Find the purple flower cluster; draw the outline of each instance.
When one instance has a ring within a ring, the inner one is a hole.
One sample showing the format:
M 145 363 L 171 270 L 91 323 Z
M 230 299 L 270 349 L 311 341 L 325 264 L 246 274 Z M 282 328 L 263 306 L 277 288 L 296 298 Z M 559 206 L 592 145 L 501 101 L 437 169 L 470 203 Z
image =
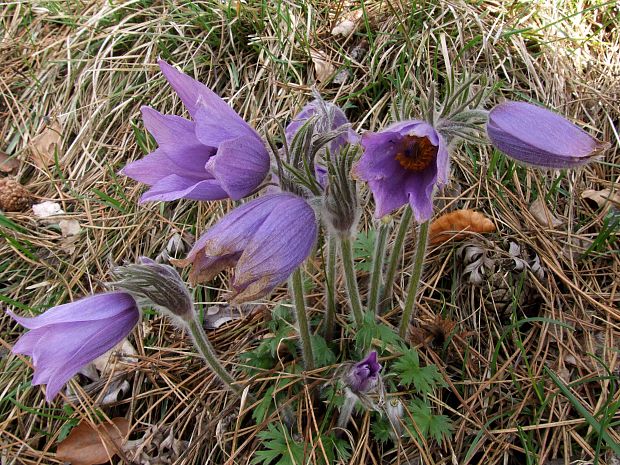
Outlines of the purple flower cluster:
M 246 201 L 219 220 L 198 239 L 186 258 L 173 263 L 179 266 L 191 266 L 190 279 L 194 284 L 210 280 L 226 268 L 234 268 L 230 298 L 234 304 L 263 298 L 285 280 L 307 259 L 318 236 L 316 205 L 324 205 L 324 217 L 337 217 L 344 226 L 337 230 L 353 234 L 359 214 L 356 186 L 348 174 L 367 183 L 375 200 L 375 216 L 380 218 L 409 203 L 417 222 L 427 222 L 433 215 L 433 191 L 449 180 L 449 144 L 441 126 L 418 120 L 398 121 L 379 132 L 365 132 L 361 138 L 352 130 L 342 109 L 318 99 L 306 105 L 285 130 L 285 143 L 294 150 L 307 150 L 302 166 L 293 166 L 294 175 L 309 173 L 310 189 L 318 199 L 310 199 L 303 189 L 291 189 L 282 181 L 282 188 Z M 211 89 L 160 60 L 161 71 L 188 111 L 190 119 L 161 113 L 151 107 L 142 107 L 143 122 L 159 147 L 142 159 L 128 164 L 120 173 L 149 186 L 140 201 L 203 200 L 241 200 L 260 191 L 271 169 L 270 155 L 260 135 Z M 177 271 L 144 258 L 140 264 L 119 268 L 117 286 L 126 292 L 108 292 L 52 308 L 35 319 L 9 315 L 28 330 L 13 347 L 13 352 L 32 357 L 34 368 L 33 384 L 47 384 L 46 398 L 50 401 L 80 368 L 113 347 L 129 334 L 140 318 L 139 306 L 145 301 L 184 322 L 194 322 L 193 301 Z M 495 147 L 518 161 L 541 167 L 557 169 L 579 167 L 591 161 L 610 145 L 600 142 L 564 118 L 541 107 L 521 102 L 504 102 L 488 114 L 487 135 Z M 351 364 L 344 380 L 352 392 L 359 394 L 371 392 L 381 379 L 377 353 L 372 351 L 362 362 Z M 358 145 L 362 152 L 355 164 L 342 149 Z M 302 129 L 311 127 L 310 137 L 304 140 Z

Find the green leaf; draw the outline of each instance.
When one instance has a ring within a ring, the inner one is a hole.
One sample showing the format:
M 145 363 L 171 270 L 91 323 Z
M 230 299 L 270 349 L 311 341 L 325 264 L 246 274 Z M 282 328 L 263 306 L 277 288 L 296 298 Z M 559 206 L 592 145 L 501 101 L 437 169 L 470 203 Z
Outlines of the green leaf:
M 434 415 L 429 405 L 423 399 L 414 399 L 409 406 L 409 412 L 411 416 L 407 421 L 409 424 L 407 429 L 413 439 L 418 440 L 418 431 L 426 438 L 433 438 L 441 445 L 444 440 L 448 440 L 452 435 L 453 427 L 451 420 L 446 415 Z
M 259 432 L 258 436 L 263 442 L 264 450 L 258 451 L 254 454 L 254 457 L 250 463 L 253 465 L 259 464 L 268 465 L 279 457 L 281 458 L 274 464 L 279 465 L 303 465 L 305 444 L 302 442 L 295 442 L 282 425 L 269 424 L 266 430 Z
M 376 230 L 371 229 L 366 232 L 362 231 L 359 232 L 353 244 L 353 255 L 356 260 L 355 267 L 357 271 L 370 272 L 372 267 L 372 260 L 374 249 L 376 234 Z
M 373 435 L 374 439 L 379 442 L 384 443 L 391 439 L 392 426 L 386 418 L 381 418 L 372 422 L 371 428 Z
M 322 336 L 318 335 L 312 335 L 311 337 L 315 361 L 318 366 L 324 366 L 333 365 L 336 361 L 336 357 L 332 350 L 330 349 L 325 340 Z
M 431 393 L 436 387 L 444 384 L 443 378 L 435 365 L 429 365 L 421 368 L 418 354 L 415 349 L 408 349 L 393 365 L 393 370 L 399 374 L 401 383 L 409 388 L 412 384 L 416 392 L 423 394 Z
M 365 352 L 371 346 L 373 338 L 383 342 L 383 349 L 388 345 L 397 346 L 401 347 L 401 340 L 397 334 L 390 328 L 377 322 L 374 312 L 368 312 L 364 314 L 362 325 L 359 327 L 355 337 L 357 352 Z

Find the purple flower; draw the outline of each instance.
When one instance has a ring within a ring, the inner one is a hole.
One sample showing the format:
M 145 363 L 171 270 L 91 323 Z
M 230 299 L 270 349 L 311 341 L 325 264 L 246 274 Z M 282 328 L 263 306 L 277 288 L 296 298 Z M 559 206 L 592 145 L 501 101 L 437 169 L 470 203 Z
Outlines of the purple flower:
M 353 365 L 345 377 L 345 382 L 355 393 L 366 393 L 372 390 L 377 384 L 381 367 L 377 359 L 377 351 L 372 351 L 365 359 Z
M 424 121 L 411 120 L 395 123 L 378 133 L 368 132 L 362 135 L 363 154 L 352 169 L 354 176 L 368 182 L 376 204 L 375 217 L 380 218 L 409 202 L 417 221 L 422 222 L 431 218 L 433 210 L 432 198 L 435 185 L 443 185 L 448 182 L 449 162 L 448 152 L 444 138 L 430 125 Z
M 286 127 L 285 132 L 287 143 L 291 145 L 295 136 L 301 127 L 307 123 L 309 119 L 315 117 L 315 122 L 314 133 L 323 134 L 337 129 L 350 124 L 342 109 L 337 105 L 316 99 L 305 105 L 301 110 Z M 331 155 L 338 154 L 343 147 L 348 143 L 355 144 L 359 142 L 359 137 L 356 132 L 349 128 L 346 132 L 338 136 L 331 141 L 329 148 Z M 315 175 L 317 180 L 321 186 L 325 187 L 327 179 L 327 169 L 322 165 L 315 163 Z
M 316 132 L 323 133 L 331 131 L 350 124 L 342 109 L 336 105 L 316 99 L 305 105 L 302 109 L 293 119 L 285 129 L 285 135 L 288 143 L 290 144 L 298 130 L 312 117 L 317 116 L 316 121 Z M 330 150 L 332 154 L 337 154 L 342 147 L 347 143 L 356 143 L 360 137 L 350 128 L 348 131 L 334 139 L 330 145 Z
M 544 168 L 561 169 L 579 167 L 589 162 L 603 151 L 609 147 L 608 143 L 600 142 L 578 127 L 563 117 L 541 107 L 527 103 L 508 101 L 498 105 L 490 111 L 487 133 L 494 146 L 507 155 L 518 161 Z
M 20 337 L 12 349 L 13 353 L 31 356 L 35 367 L 32 385 L 47 384 L 46 398 L 49 402 L 71 378 L 85 365 L 112 348 L 129 334 L 138 321 L 140 312 L 134 299 L 129 294 L 121 292 L 111 292 L 87 297 L 75 302 L 54 307 L 39 316 L 32 318 L 19 317 L 8 311 L 9 315 L 30 331 Z
M 175 69 L 164 61 L 158 60 L 161 70 L 188 110 L 192 121 L 173 115 L 164 115 L 149 107 L 141 107 L 145 126 L 155 139 L 159 147 L 144 158 L 129 164 L 122 169 L 120 173 L 152 187 L 142 196 L 141 201 L 163 201 L 183 198 L 197 200 L 240 199 L 256 191 L 268 173 L 270 164 L 269 155 L 261 138 L 232 108 L 206 86 Z
M 189 276 L 192 283 L 201 282 L 211 279 L 225 268 L 235 267 L 232 298 L 236 304 L 260 298 L 267 294 L 288 277 L 309 255 L 317 236 L 316 218 L 313 210 L 304 199 L 289 193 L 278 193 L 261 196 L 238 207 L 224 217 L 199 238 L 185 260 L 175 260 L 174 264 L 181 266 L 193 265 Z

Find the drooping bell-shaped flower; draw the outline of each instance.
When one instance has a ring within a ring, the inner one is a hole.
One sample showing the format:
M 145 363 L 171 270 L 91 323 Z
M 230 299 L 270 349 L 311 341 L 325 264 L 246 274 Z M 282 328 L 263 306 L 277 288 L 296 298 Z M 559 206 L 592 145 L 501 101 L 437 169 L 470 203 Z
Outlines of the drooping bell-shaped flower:
M 524 102 L 507 101 L 494 107 L 490 112 L 487 128 L 487 133 L 493 145 L 502 152 L 518 161 L 538 167 L 556 169 L 574 168 L 587 164 L 609 147 L 608 143 L 601 142 L 591 136 L 586 132 L 561 116 L 541 107 Z
M 440 134 L 429 124 L 423 121 L 411 120 L 394 123 L 381 132 L 367 132 L 362 135 L 361 144 L 363 148 L 362 156 L 353 167 L 352 173 L 356 177 L 367 182 L 373 194 L 375 202 L 375 217 L 381 218 L 409 202 L 418 223 L 431 219 L 433 208 L 432 198 L 435 187 L 444 185 L 448 182 L 449 158 L 446 143 Z
M 155 139 L 159 147 L 143 159 L 130 163 L 121 170 L 122 174 L 152 187 L 142 196 L 141 201 L 165 201 L 183 198 L 197 200 L 216 200 L 229 198 L 238 200 L 254 192 L 260 185 L 268 173 L 270 164 L 269 156 L 264 143 L 256 131 L 248 124 L 225 102 L 205 85 L 178 71 L 163 60 L 158 60 L 161 70 L 188 110 L 191 120 L 172 115 L 164 115 L 149 107 L 141 107 L 145 126 Z
M 202 282 L 211 279 L 227 267 L 234 267 L 233 291 L 231 298 L 236 304 L 263 297 L 285 280 L 309 255 L 317 236 L 316 218 L 312 207 L 302 198 L 289 193 L 277 193 L 265 195 L 241 205 L 226 215 L 198 239 L 186 259 L 173 261 L 175 265 L 183 266 L 192 265 L 190 279 L 193 283 Z
M 354 393 L 367 393 L 373 390 L 377 385 L 380 374 L 381 366 L 378 362 L 377 353 L 376 351 L 372 351 L 365 359 L 351 366 L 347 373 L 345 373 L 344 378 L 345 383 Z
M 131 295 L 123 292 L 111 292 L 86 297 L 75 302 L 54 307 L 39 316 L 32 318 L 19 317 L 8 311 L 11 317 L 30 331 L 20 337 L 12 349 L 12 353 L 28 355 L 32 357 L 34 369 L 33 385 L 47 384 L 46 398 L 49 402 L 60 390 L 81 368 L 112 348 L 129 334 L 140 318 L 139 308 Z

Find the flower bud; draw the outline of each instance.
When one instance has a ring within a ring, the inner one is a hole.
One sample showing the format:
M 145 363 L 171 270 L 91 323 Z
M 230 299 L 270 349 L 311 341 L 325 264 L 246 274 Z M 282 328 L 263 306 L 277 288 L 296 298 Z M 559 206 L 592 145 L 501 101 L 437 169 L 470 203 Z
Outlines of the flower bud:
M 192 297 L 177 271 L 170 266 L 157 263 L 145 257 L 141 257 L 138 264 L 134 264 L 118 267 L 112 272 L 117 280 L 110 284 L 131 293 L 140 304 L 152 306 L 159 311 L 173 317 L 177 317 L 186 322 L 192 321 L 194 317 L 194 305 Z

